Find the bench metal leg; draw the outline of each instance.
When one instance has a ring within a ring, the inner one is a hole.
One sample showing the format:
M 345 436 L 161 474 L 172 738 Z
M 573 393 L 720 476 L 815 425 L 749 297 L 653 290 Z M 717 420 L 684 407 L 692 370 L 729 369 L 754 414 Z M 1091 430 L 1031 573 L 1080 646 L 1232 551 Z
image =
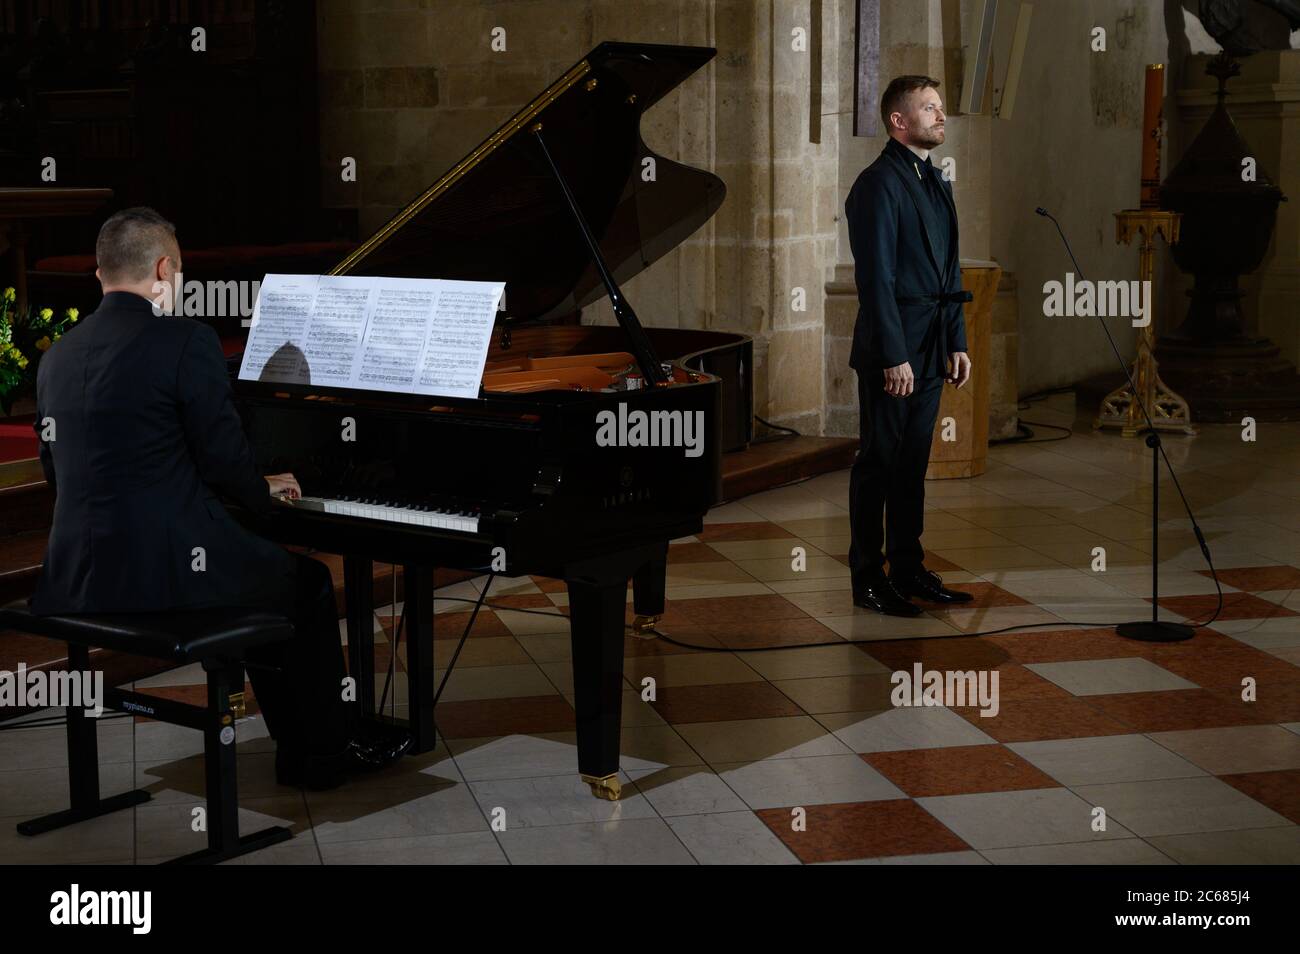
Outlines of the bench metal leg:
M 207 673 L 208 703 L 205 709 L 174 705 L 165 721 L 203 727 L 205 756 L 205 792 L 207 804 L 207 848 L 172 860 L 166 864 L 210 864 L 236 857 L 292 838 L 290 829 L 275 825 L 244 837 L 239 835 L 235 719 L 231 692 L 243 693 L 244 671 L 242 664 L 215 660 L 203 663 Z M 71 808 L 17 824 L 19 834 L 33 836 L 149 801 L 150 793 L 139 789 L 101 799 L 99 792 L 96 721 L 85 716 L 83 707 L 76 705 L 66 708 L 70 800 Z M 68 644 L 69 669 L 89 672 L 89 648 Z
M 56 812 L 18 823 L 16 827 L 18 833 L 27 836 L 34 836 L 150 801 L 150 792 L 142 790 L 133 790 L 98 800 L 93 805 Z
M 243 692 L 244 674 L 243 665 L 215 661 L 205 664 L 208 678 L 208 717 L 204 732 L 208 848 L 171 860 L 166 864 L 214 864 L 289 839 L 293 833 L 283 826 L 272 826 L 242 838 L 239 833 L 235 717 L 230 698 L 231 692 Z
M 65 708 L 65 715 L 68 761 L 70 808 L 18 823 L 16 829 L 22 835 L 33 836 L 146 802 L 152 796 L 146 791 L 137 789 L 106 798 L 100 798 L 97 744 L 97 720 L 87 717 L 81 705 L 70 705 Z M 85 673 L 90 671 L 88 647 L 68 643 L 68 671 Z

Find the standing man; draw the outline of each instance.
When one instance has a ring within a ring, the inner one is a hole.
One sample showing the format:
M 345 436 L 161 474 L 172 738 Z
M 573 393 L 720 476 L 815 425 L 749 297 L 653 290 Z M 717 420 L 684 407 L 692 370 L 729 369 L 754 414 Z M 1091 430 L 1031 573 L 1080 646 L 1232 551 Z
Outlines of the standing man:
M 932 165 L 928 152 L 944 142 L 945 117 L 935 79 L 909 74 L 892 79 L 881 98 L 881 115 L 889 140 L 879 157 L 858 176 L 845 205 L 860 304 L 850 361 L 858 376 L 861 441 L 850 482 L 851 570 L 855 605 L 898 617 L 921 614 L 911 597 L 946 604 L 968 602 L 972 595 L 943 587 L 938 575 L 925 569 L 920 539 L 923 530 L 924 482 L 943 380 L 962 388 L 971 374 L 961 303 L 971 296 L 962 290 L 958 254 L 958 227 L 951 186 Z

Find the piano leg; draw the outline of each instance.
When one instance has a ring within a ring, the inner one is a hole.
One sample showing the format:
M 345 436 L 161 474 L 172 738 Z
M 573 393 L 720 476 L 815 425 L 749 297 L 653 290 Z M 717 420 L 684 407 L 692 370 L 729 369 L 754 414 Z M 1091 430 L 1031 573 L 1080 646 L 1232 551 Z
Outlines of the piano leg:
M 404 596 L 408 697 L 409 727 L 412 737 L 411 753 L 416 754 L 432 750 L 437 743 L 433 703 L 435 691 L 434 656 L 433 571 L 427 567 L 409 565 L 404 567 Z
M 633 597 L 634 613 L 633 630 L 636 635 L 645 639 L 655 638 L 654 630 L 664 614 L 665 598 L 667 553 L 669 544 L 665 540 L 660 550 L 653 558 L 633 574 Z
M 623 681 L 623 656 L 627 581 L 615 582 L 568 581 L 579 771 L 582 779 L 590 785 L 594 796 L 616 801 L 621 794 L 618 776 Z
M 363 719 L 375 713 L 373 578 L 373 562 L 365 556 L 346 555 L 344 559 L 344 574 L 347 630 L 350 674 L 356 681 L 357 699 Z

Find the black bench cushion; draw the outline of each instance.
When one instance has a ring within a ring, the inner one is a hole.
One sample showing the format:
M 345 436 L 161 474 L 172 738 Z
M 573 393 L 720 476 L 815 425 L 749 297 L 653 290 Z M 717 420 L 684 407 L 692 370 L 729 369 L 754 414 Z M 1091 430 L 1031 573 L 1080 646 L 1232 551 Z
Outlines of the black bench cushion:
M 0 608 L 0 626 L 76 644 L 180 662 L 189 662 L 212 658 L 240 660 L 246 648 L 289 639 L 293 636 L 292 624 L 285 617 L 264 611 L 244 609 L 214 609 L 157 613 L 42 616 L 33 614 L 24 601 Z

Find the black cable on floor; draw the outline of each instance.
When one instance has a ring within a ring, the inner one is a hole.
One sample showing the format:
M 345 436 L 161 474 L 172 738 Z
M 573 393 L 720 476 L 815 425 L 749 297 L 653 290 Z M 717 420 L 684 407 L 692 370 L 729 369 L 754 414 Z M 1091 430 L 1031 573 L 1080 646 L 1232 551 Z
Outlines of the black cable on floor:
M 483 605 L 492 582 L 496 574 L 492 573 L 488 578 L 476 601 L 472 612 L 445 672 L 442 681 L 435 693 L 433 703 L 435 707 L 443 692 L 461 651 L 470 633 L 479 612 Z
M 802 436 L 797 430 L 780 425 L 773 424 L 755 413 L 754 419 L 770 429 L 784 432 L 792 436 Z M 764 438 L 752 443 L 760 443 L 773 438 Z
M 844 639 L 816 643 L 794 644 L 765 647 L 739 648 L 727 647 L 712 647 L 683 643 L 655 630 L 648 631 L 674 645 L 705 652 L 752 652 L 836 646 L 876 642 L 881 640 L 854 640 Z M 918 636 L 919 639 L 929 640 L 984 636 L 1001 634 L 1018 630 L 1049 627 L 1115 628 L 1119 622 L 1054 621 L 1035 624 L 1023 624 L 985 631 L 963 632 L 950 634 Z M 566 614 L 545 610 L 520 608 L 488 603 L 487 608 L 534 615 L 543 615 L 568 620 Z M 435 596 L 433 599 L 471 603 L 477 601 L 461 597 Z M 1197 629 L 1207 625 L 1216 617 L 1212 616 L 1207 623 L 1189 623 Z M 1220 589 L 1220 605 L 1222 601 L 1222 594 Z M 633 629 L 629 624 L 626 629 Z

